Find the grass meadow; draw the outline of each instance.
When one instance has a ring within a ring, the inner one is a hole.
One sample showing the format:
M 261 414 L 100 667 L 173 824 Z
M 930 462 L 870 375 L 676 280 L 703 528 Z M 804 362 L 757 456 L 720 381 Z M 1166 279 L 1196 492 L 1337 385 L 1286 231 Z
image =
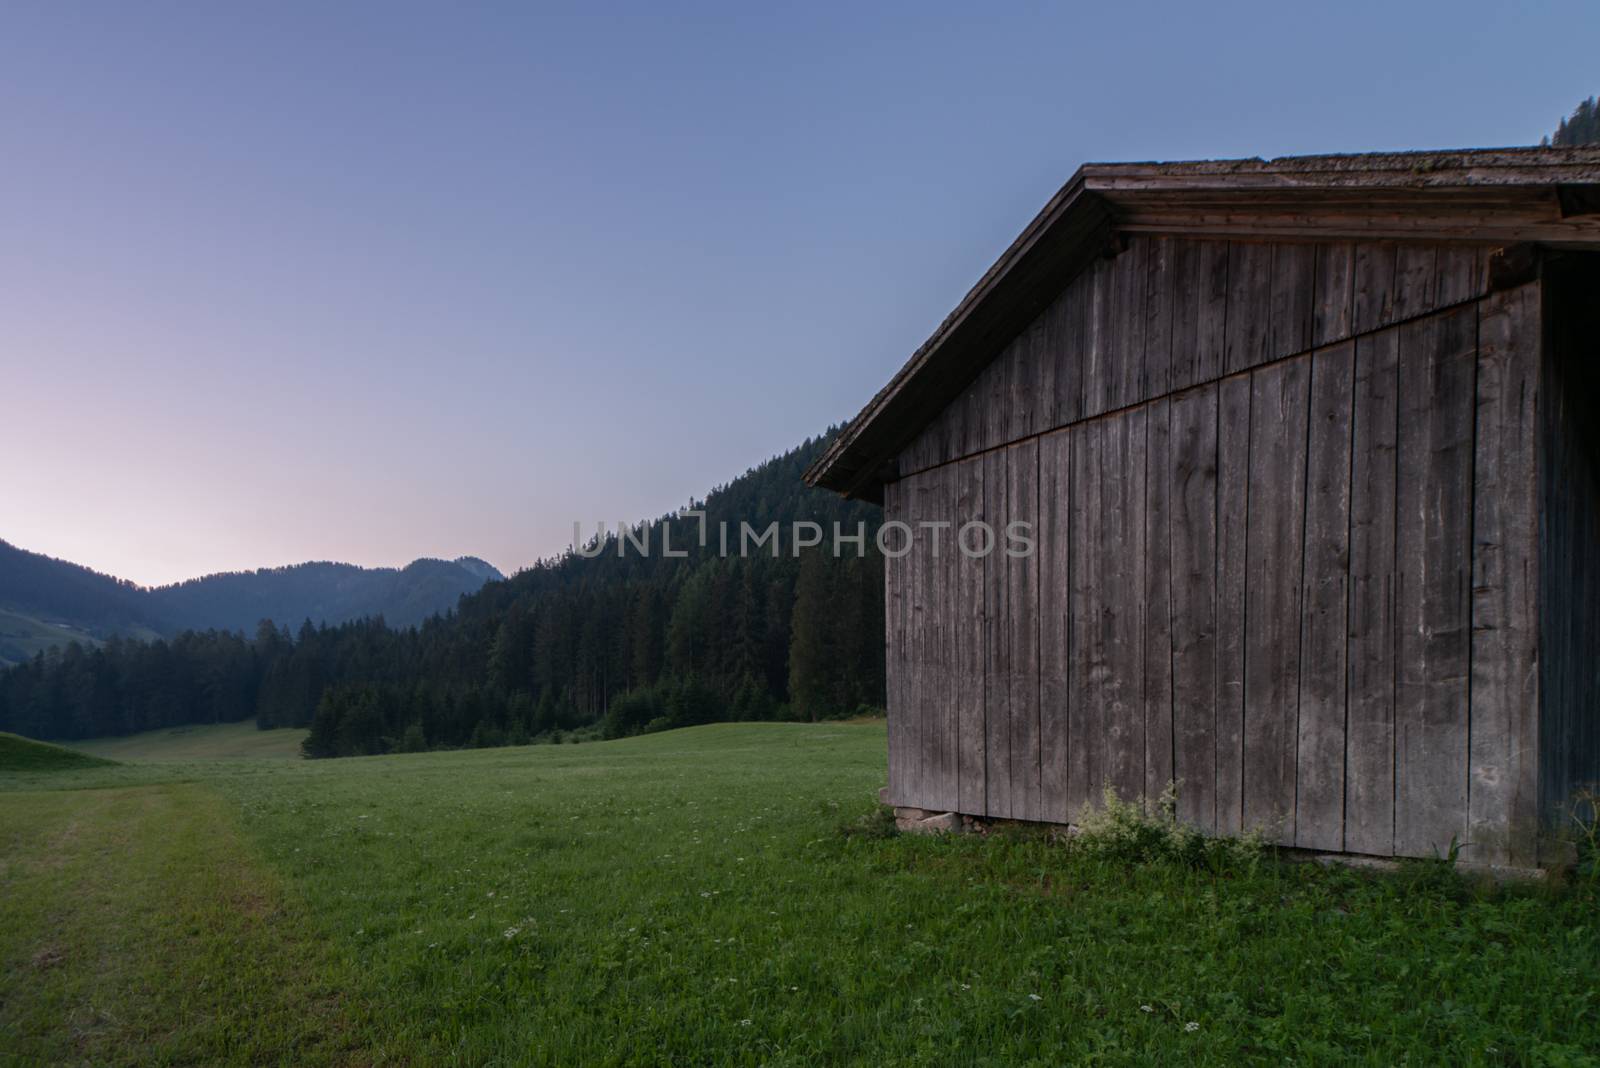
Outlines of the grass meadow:
M 301 759 L 300 743 L 308 732 L 302 729 L 258 730 L 251 720 L 239 723 L 175 727 L 122 736 L 71 743 L 73 747 L 91 755 L 118 761 L 202 762 L 266 759 Z
M 716 725 L 614 742 L 320 761 L 179 759 L 96 767 L 0 771 L 0 1045 L 25 1064 L 767 1064 L 1360 1063 L 1592 1065 L 1600 1048 L 1600 894 L 1586 881 L 1495 887 L 1464 881 L 1440 863 L 1379 875 L 1242 853 L 1192 865 L 1056 844 L 1027 833 L 936 839 L 892 836 L 873 798 L 885 775 L 882 723 Z

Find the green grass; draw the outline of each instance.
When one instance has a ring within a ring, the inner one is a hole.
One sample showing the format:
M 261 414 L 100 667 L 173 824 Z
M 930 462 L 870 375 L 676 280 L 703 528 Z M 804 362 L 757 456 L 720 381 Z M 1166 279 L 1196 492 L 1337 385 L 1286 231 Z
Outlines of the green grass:
M 220 761 L 266 759 L 301 759 L 300 744 L 307 732 L 301 729 L 258 730 L 252 720 L 237 723 L 193 726 L 164 729 L 120 737 L 96 739 L 73 743 L 76 747 L 88 753 L 120 761 Z
M 0 815 L 1 882 L 6 918 L 0 925 L 0 1062 L 101 1065 L 325 1062 L 343 1057 L 347 1037 L 336 962 L 316 940 L 304 908 L 240 838 L 234 808 L 209 788 L 194 783 L 6 796 Z
M 0 772 L 24 772 L 37 773 L 109 766 L 115 762 L 60 746 L 25 738 L 0 731 Z
M 816 1064 L 1327 1063 L 1591 1064 L 1600 1045 L 1600 927 L 1593 885 L 1480 888 L 1427 864 L 1393 878 L 1267 858 L 1210 864 L 1132 863 L 1024 835 L 932 840 L 887 836 L 870 798 L 883 778 L 883 726 L 720 725 L 608 743 L 324 761 L 149 765 L 59 773 L 50 785 L 82 788 L 0 797 L 0 899 L 34 902 L 5 920 L 0 1028 L 49 1058 L 78 1049 L 73 1022 L 97 1006 L 113 1016 L 90 1063 Z M 148 797 L 160 825 L 195 820 L 188 840 L 135 842 L 111 855 L 161 875 L 144 884 L 87 862 L 43 872 L 54 838 L 33 828 L 77 820 L 88 843 L 125 825 L 105 796 Z M 177 908 L 155 907 L 88 956 L 62 956 L 47 996 L 28 962 L 58 936 L 42 909 L 106 909 L 88 929 L 118 922 L 116 885 L 169 887 Z M 238 920 L 224 875 L 235 870 L 275 901 L 264 922 Z M 176 975 L 188 1010 L 159 999 L 136 1011 L 115 990 L 158 990 Z M 261 1023 L 228 1007 L 261 997 Z M 163 962 L 158 947 L 176 933 L 180 951 Z M 0 773 L 0 789 L 37 783 Z M 151 786 L 165 775 L 188 780 L 182 788 Z M 122 968 L 98 987 L 90 971 Z

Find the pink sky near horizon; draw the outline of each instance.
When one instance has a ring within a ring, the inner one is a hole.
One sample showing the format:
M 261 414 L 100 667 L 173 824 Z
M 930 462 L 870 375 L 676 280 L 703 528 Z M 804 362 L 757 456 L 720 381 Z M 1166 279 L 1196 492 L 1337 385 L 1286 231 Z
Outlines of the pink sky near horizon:
M 145 584 L 320 559 L 396 567 L 420 556 L 480 556 L 508 573 L 564 548 L 574 523 L 655 517 L 855 414 L 1081 162 L 1533 143 L 1596 86 L 1590 53 L 1600 17 L 1590 5 L 1564 4 L 1534 16 L 1497 4 L 1221 9 L 882 7 L 820 5 L 786 12 L 696 6 L 601 15 L 513 8 L 449 10 L 417 4 L 275 5 L 266 9 L 14 3 L 0 12 L 0 159 L 0 539 Z M 1071 44 L 1125 40 L 1139 33 L 1139 77 L 1126 49 Z

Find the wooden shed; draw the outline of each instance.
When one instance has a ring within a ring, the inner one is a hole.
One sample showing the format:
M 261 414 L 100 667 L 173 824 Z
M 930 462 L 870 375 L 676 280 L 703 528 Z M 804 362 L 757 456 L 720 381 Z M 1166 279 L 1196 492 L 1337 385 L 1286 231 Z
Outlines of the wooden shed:
M 1218 834 L 1259 829 L 1284 846 L 1384 856 L 1431 856 L 1459 843 L 1466 861 L 1531 866 L 1577 788 L 1600 777 L 1600 388 L 1600 149 L 1537 148 L 1082 167 L 806 475 L 810 483 L 876 502 L 917 536 L 886 562 L 890 800 L 896 805 L 1006 819 L 1068 823 L 1109 786 L 1125 799 L 1152 798 L 1177 781 L 1179 818 Z M 971 523 L 1030 525 L 1034 552 L 951 552 L 951 532 Z

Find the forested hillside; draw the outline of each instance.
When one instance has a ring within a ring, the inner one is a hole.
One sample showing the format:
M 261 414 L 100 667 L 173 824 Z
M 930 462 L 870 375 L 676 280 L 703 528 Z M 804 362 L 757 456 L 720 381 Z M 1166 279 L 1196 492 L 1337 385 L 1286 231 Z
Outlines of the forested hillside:
M 700 518 L 669 516 L 644 525 L 619 547 L 616 536 L 545 562 L 462 599 L 458 613 L 401 629 L 374 618 L 335 626 L 259 627 L 250 635 L 214 629 L 156 642 L 113 640 L 98 648 L 73 647 L 0 674 L 0 728 L 34 737 L 71 739 L 254 716 L 262 726 L 309 725 L 308 753 L 330 755 L 552 739 L 575 730 L 612 735 L 726 718 L 819 718 L 883 703 L 882 565 L 873 543 L 880 511 L 803 485 L 800 474 L 825 444 L 823 437 L 767 462 L 691 505 L 703 510 L 707 544 L 700 545 Z M 813 520 L 830 536 L 823 546 L 793 553 L 790 523 Z M 740 522 L 759 532 L 776 521 L 780 540 L 739 553 Z M 851 543 L 837 559 L 829 545 L 835 521 L 848 535 L 865 528 L 864 554 Z M 728 523 L 730 554 L 724 557 L 719 534 Z

